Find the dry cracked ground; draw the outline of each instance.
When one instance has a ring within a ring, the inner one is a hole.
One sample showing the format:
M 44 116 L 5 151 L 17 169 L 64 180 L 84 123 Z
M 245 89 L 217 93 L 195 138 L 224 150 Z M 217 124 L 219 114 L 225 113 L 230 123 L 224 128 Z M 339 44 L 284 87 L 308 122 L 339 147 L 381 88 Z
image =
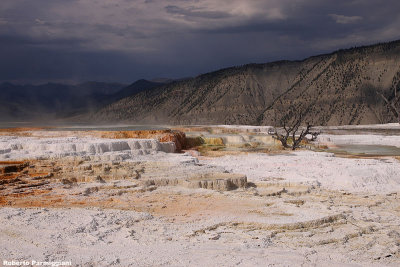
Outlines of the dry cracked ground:
M 40 129 L 3 130 L 0 134 L 0 260 L 71 261 L 74 266 L 243 266 L 400 266 L 400 161 L 394 156 L 340 156 L 330 153 L 305 150 L 294 152 L 281 151 L 270 137 L 260 129 L 181 128 L 186 134 L 176 131 L 154 131 L 148 134 L 83 131 L 51 131 Z

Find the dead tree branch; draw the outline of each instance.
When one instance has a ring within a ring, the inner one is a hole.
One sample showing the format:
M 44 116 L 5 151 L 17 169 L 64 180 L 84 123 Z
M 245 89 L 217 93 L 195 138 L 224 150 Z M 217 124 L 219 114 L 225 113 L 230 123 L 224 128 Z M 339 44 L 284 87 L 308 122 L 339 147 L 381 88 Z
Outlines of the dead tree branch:
M 312 136 L 310 140 L 311 141 L 316 141 L 317 137 L 321 134 L 320 130 L 319 132 L 312 132 L 308 133 Z
M 398 120 L 399 125 L 400 123 L 400 110 L 396 107 L 397 104 L 400 100 L 400 96 L 397 95 L 397 91 L 395 87 L 394 90 L 394 97 L 390 100 L 383 95 L 382 93 L 378 92 L 377 93 L 384 101 L 388 107 L 394 115 Z
M 319 133 L 311 133 L 310 131 L 312 127 L 308 122 L 307 125 L 305 129 L 302 129 L 301 133 L 298 136 L 297 133 L 301 125 L 301 119 L 299 119 L 295 124 L 295 125 L 291 127 L 287 127 L 284 123 L 283 129 L 285 132 L 284 134 L 278 133 L 280 132 L 276 129 L 275 128 L 274 137 L 275 139 L 279 140 L 284 148 L 290 148 L 293 150 L 295 150 L 300 147 L 301 141 L 305 139 L 306 135 L 310 134 L 314 137 L 318 136 Z M 289 137 L 291 137 L 292 141 L 290 145 L 289 143 Z

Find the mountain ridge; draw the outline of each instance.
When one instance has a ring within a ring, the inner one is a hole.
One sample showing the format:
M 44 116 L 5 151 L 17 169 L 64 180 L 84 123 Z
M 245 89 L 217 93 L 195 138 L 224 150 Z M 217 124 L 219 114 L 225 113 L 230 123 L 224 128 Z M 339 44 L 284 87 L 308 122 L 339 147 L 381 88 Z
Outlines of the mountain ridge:
M 84 82 L 73 85 L 57 83 L 48 83 L 36 85 L 27 84 L 21 85 L 8 82 L 4 82 L 0 84 L 0 120 L 4 121 L 15 120 L 36 120 L 40 118 L 47 120 L 62 119 L 78 114 L 82 114 L 123 98 L 128 95 L 132 95 L 142 90 L 147 90 L 152 87 L 161 85 L 161 83 L 155 83 L 143 80 L 139 80 L 127 86 L 123 84 L 98 82 L 94 81 Z
M 400 69 L 400 40 L 390 42 L 338 50 L 330 53 L 293 61 L 283 60 L 261 64 L 254 63 L 227 68 L 203 74 L 193 78 L 164 85 L 149 91 L 144 91 L 111 104 L 89 115 L 90 120 L 107 122 L 115 120 L 139 123 L 195 124 L 275 124 L 289 114 L 301 109 L 310 110 L 304 119 L 316 125 L 331 125 L 381 123 L 394 121 L 394 118 L 381 99 L 377 95 L 377 91 L 389 97 L 394 86 L 400 86 L 398 76 Z

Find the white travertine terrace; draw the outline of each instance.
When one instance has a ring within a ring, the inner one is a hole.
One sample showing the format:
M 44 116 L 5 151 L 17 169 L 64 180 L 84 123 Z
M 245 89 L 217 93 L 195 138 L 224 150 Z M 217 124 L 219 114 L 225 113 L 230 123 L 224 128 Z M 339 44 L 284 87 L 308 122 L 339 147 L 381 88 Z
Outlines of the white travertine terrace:
M 273 138 L 273 137 L 269 135 L 250 135 L 243 134 L 239 135 L 225 135 L 221 137 L 225 145 L 237 145 L 254 142 L 257 142 L 264 145 L 273 145 L 277 142 Z
M 393 146 L 400 147 L 400 136 L 398 135 L 341 135 L 330 135 L 324 134 L 318 137 L 318 143 L 324 144 L 347 145 L 345 144 L 360 145 L 376 145 Z
M 242 266 L 262 266 L 267 264 L 277 266 L 399 266 L 400 244 L 399 196 L 400 192 L 400 163 L 398 157 L 388 156 L 346 158 L 331 153 L 306 150 L 263 153 L 220 153 L 221 157 L 209 157 L 196 151 L 181 153 L 164 153 L 175 151 L 175 144 L 146 139 L 106 139 L 87 137 L 54 137 L 0 137 L 0 160 L 44 159 L 29 161 L 16 178 L 3 176 L 0 215 L 0 258 L 51 260 L 71 260 L 73 265 L 92 266 Z M 203 138 L 217 139 L 240 150 L 242 144 L 250 143 L 271 144 L 272 137 L 257 127 L 237 127 L 245 129 L 236 133 L 215 132 Z M 359 144 L 396 145 L 400 139 L 396 136 L 374 135 L 320 135 L 319 145 Z
M 69 138 L 45 138 L 23 137 L 16 137 L 2 136 L 0 139 L 0 159 L 49 158 L 47 157 L 56 158 L 70 156 L 100 155 L 108 153 L 114 153 L 121 152 L 131 156 L 140 155 L 145 155 L 160 152 L 172 153 L 175 152 L 175 144 L 171 142 L 162 143 L 153 139 L 111 139 L 89 138 L 67 137 Z
M 388 158 L 384 160 L 376 159 L 358 159 L 334 157 L 333 153 L 305 151 L 294 152 L 296 153 L 278 155 L 256 154 L 251 154 L 244 156 L 227 156 L 210 159 L 207 163 L 214 166 L 224 167 L 231 172 L 236 172 L 245 173 L 250 181 L 258 182 L 266 180 L 270 177 L 278 177 L 282 178 L 282 183 L 298 183 L 318 186 L 330 190 L 341 190 L 349 192 L 364 192 L 387 193 L 400 191 L 400 177 L 398 174 L 400 170 L 400 162 L 392 158 Z

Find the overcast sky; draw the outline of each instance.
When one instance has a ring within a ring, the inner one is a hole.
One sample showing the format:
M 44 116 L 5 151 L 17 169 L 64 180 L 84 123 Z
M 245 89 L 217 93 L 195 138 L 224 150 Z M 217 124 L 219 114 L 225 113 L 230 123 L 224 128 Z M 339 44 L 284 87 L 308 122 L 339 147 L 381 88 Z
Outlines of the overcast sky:
M 175 78 L 192 76 L 230 66 L 251 63 L 262 63 L 284 59 L 302 59 L 309 56 L 359 45 L 400 39 L 400 0 L 204 0 L 0 0 L 0 81 L 32 82 L 37 83 L 50 81 L 67 82 L 76 82 L 92 80 L 130 83 L 141 78 L 148 79 L 162 77 Z

